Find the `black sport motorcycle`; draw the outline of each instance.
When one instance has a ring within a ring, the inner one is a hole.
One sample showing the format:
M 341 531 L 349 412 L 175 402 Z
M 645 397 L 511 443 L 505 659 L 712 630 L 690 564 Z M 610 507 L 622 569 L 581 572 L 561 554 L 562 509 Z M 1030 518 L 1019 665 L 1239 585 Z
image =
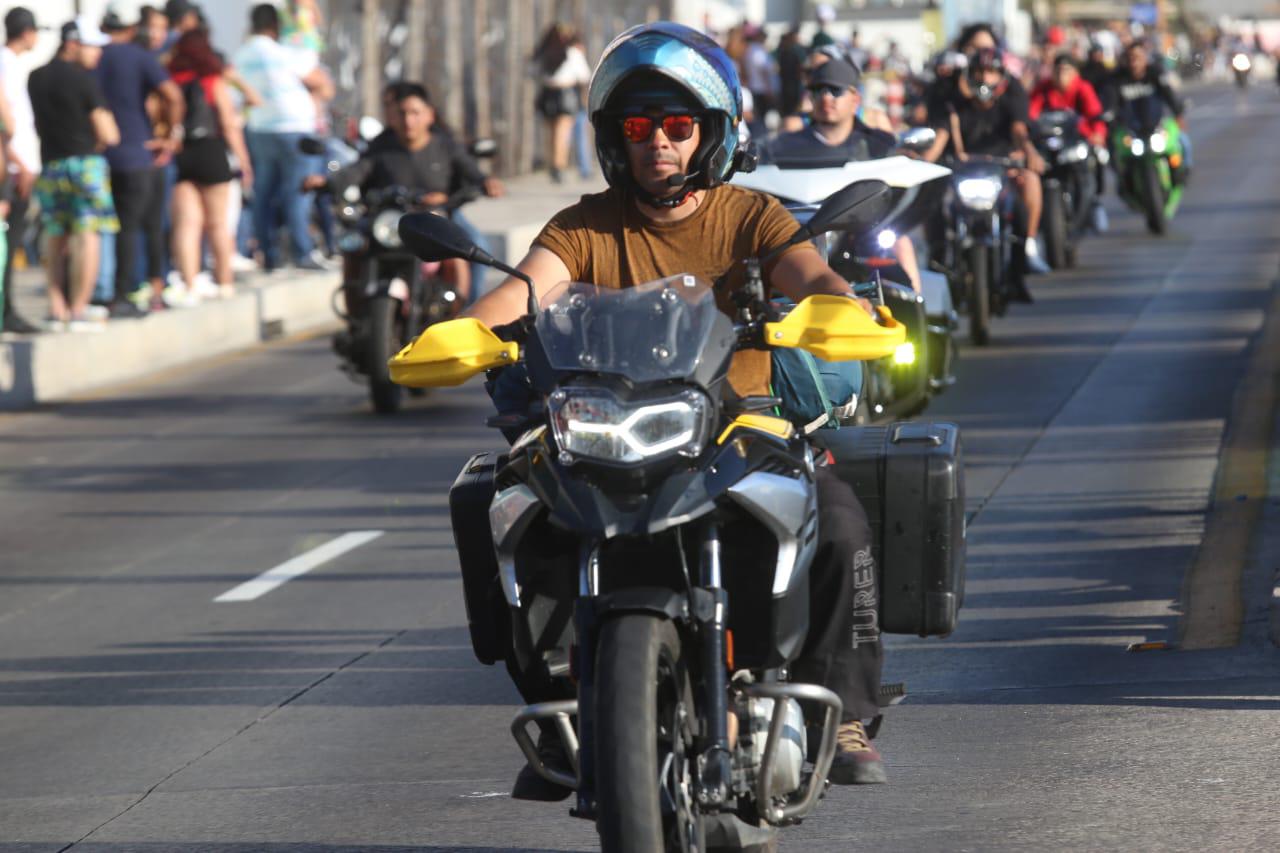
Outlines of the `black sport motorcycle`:
M 538 303 L 529 284 L 529 315 L 497 331 L 467 317 L 434 325 L 392 361 L 392 377 L 411 386 L 456 385 L 483 371 L 522 392 L 489 423 L 516 437 L 508 453 L 476 455 L 464 468 L 449 495 L 473 647 L 481 662 L 515 659 L 522 673 L 563 686 L 565 699 L 526 706 L 511 729 L 529 764 L 545 778 L 577 792 L 572 815 L 595 821 L 604 851 L 763 849 L 776 844 L 776 831 L 811 814 L 823 794 L 841 710 L 840 698 L 820 685 L 794 683 L 787 674 L 808 633 L 810 566 L 816 545 L 815 466 L 822 461 L 790 422 L 761 414 L 779 403 L 776 397 L 723 398 L 730 358 L 739 349 L 798 345 L 823 358 L 854 360 L 889 353 L 904 340 L 901 327 L 883 313 L 880 324 L 845 296 L 810 296 L 779 320 L 767 302 L 758 259 L 747 259 L 747 285 L 729 295 L 733 317 L 718 308 L 716 287 L 685 274 L 622 290 L 581 283 L 563 283 Z M 906 424 L 873 433 L 836 429 L 828 439 L 869 509 L 885 574 L 881 621 L 886 629 L 943 635 L 953 629 L 963 586 L 963 490 L 957 433 L 947 425 Z M 885 184 L 865 181 L 834 194 L 787 245 L 836 229 L 870 230 L 890 208 Z M 404 242 L 423 260 L 462 257 L 524 277 L 479 250 L 447 219 L 410 214 L 399 223 Z M 568 757 L 566 770 L 548 766 L 527 730 L 533 721 L 556 727 Z
M 1017 197 L 1007 172 L 1020 164 L 1008 158 L 970 155 L 965 159 L 951 161 L 953 194 L 945 209 L 945 235 L 942 242 L 943 256 L 939 263 L 947 271 L 955 303 L 969 318 L 969 338 L 976 346 L 989 343 L 991 318 L 1004 314 L 1015 286 L 1013 277 L 1023 275 L 1023 257 L 1017 227 Z
M 341 369 L 356 382 L 367 383 L 372 406 L 378 414 L 393 414 L 401 408 L 405 389 L 392 381 L 386 364 L 390 358 L 431 324 L 453 317 L 462 306 L 454 288 L 440 273 L 438 264 L 424 264 L 405 247 L 396 226 L 406 213 L 427 211 L 445 218 L 483 193 L 480 185 L 466 185 L 450 195 L 448 204 L 429 208 L 421 203 L 422 192 L 399 185 L 363 191 L 357 186 L 346 186 L 333 200 L 342 231 L 337 244 L 342 256 L 342 282 L 333 294 L 333 311 L 347 326 L 332 337 L 332 348 L 341 360 Z M 491 156 L 494 147 L 487 139 L 471 144 L 472 156 Z M 305 139 L 300 145 L 305 153 L 323 154 L 323 143 Z M 331 177 L 343 164 L 331 160 L 326 167 Z
M 1048 263 L 1054 270 L 1075 267 L 1078 243 L 1089 226 L 1096 195 L 1095 173 L 1097 164 L 1093 148 L 1079 131 L 1078 117 L 1072 110 L 1044 112 L 1033 124 L 1032 131 L 1035 143 L 1046 164 L 1046 170 L 1043 176 L 1043 209 L 1041 225 Z

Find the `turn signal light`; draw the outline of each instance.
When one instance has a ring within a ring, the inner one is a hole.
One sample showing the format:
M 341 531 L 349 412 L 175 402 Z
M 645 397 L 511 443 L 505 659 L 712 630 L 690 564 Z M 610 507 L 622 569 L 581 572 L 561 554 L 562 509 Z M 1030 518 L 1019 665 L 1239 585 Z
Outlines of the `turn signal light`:
M 1176 153 L 1170 156 L 1169 161 L 1171 166 L 1176 169 L 1181 167 L 1182 160 L 1181 155 Z

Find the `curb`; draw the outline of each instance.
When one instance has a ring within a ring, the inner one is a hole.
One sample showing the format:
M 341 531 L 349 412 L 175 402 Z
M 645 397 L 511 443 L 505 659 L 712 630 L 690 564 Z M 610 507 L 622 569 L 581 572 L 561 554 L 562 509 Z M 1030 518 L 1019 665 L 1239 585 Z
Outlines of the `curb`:
M 61 333 L 32 336 L 0 335 L 0 410 L 13 411 L 65 400 L 102 387 L 136 379 L 155 372 L 242 349 L 285 335 L 336 323 L 330 304 L 337 277 L 334 273 L 297 273 L 286 276 L 260 277 L 245 286 L 232 299 L 208 302 L 192 309 L 174 309 L 135 320 L 108 322 L 100 333 Z

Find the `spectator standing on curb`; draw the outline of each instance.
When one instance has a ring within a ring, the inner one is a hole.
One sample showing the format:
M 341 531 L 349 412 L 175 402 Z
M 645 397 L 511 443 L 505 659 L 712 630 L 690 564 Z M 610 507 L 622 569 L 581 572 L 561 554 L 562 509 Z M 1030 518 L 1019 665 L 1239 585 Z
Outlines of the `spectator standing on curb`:
M 308 232 L 311 194 L 297 191 L 307 174 L 308 159 L 298 148 L 299 140 L 315 131 L 317 123 L 314 93 L 327 100 L 333 96 L 333 85 L 327 73 L 318 65 L 315 55 L 279 44 L 280 18 L 275 6 L 263 3 L 253 8 L 250 19 L 252 35 L 235 54 L 234 63 L 246 80 L 262 97 L 265 103 L 250 109 L 246 137 L 255 176 L 252 207 L 256 235 L 266 271 L 274 270 L 280 263 L 274 228 L 279 210 L 283 208 L 296 266 L 313 270 L 327 269 Z
M 109 39 L 83 15 L 62 27 L 60 49 L 48 64 L 32 72 L 28 82 L 36 129 L 41 142 L 42 172 L 34 187 L 48 244 L 45 255 L 52 327 L 84 332 L 101 327 L 91 321 L 106 317 L 91 310 L 89 302 L 98 270 L 101 231 L 116 232 L 118 225 L 113 207 L 107 160 L 97 152 L 119 143 L 119 131 L 91 70 L 96 66 Z
M 177 181 L 173 197 L 173 258 L 187 290 L 180 295 L 184 305 L 204 296 L 233 296 L 232 271 L 233 234 L 228 222 L 230 212 L 228 197 L 233 176 L 227 154 L 234 153 L 241 166 L 242 183 L 252 184 L 253 175 L 240 124 L 223 75 L 224 67 L 202 29 L 185 33 L 175 45 L 169 67 L 175 82 L 181 85 L 186 107 L 184 148 L 177 158 Z M 215 288 L 201 293 L 195 285 L 200 266 L 202 236 L 207 238 L 213 252 Z
M 24 245 L 26 219 L 36 179 L 41 170 L 40 145 L 27 87 L 28 75 L 21 56 L 35 47 L 38 35 L 35 16 L 25 7 L 13 7 L 4 17 L 6 43 L 0 50 L 0 81 L 13 118 L 13 128 L 6 159 L 10 178 L 10 209 L 7 217 L 8 229 L 8 248 L 3 265 L 3 331 L 28 334 L 38 332 L 38 328 L 16 313 L 13 306 L 13 258 L 17 248 Z
M 555 23 L 548 28 L 534 53 L 534 59 L 541 77 L 541 85 L 537 98 L 537 110 L 545 121 L 549 134 L 550 179 L 559 184 L 568 165 L 570 141 L 575 116 L 582 108 L 581 90 L 590 82 L 591 70 L 579 43 L 576 31 L 570 25 Z
M 151 302 L 151 295 L 138 289 L 143 277 L 137 261 L 141 234 L 146 234 L 147 270 L 154 271 L 163 267 L 163 208 L 155 200 L 165 197 L 164 168 L 182 147 L 182 119 L 184 109 L 181 92 L 153 56 L 134 41 L 141 15 L 136 5 L 116 0 L 108 8 L 102 23 L 112 42 L 104 49 L 95 74 L 120 133 L 120 143 L 104 152 L 111 170 L 111 186 L 119 226 L 115 253 L 114 300 L 110 307 L 112 316 L 142 316 Z M 146 109 L 146 98 L 154 92 L 162 101 L 162 124 L 170 129 L 167 137 L 153 138 L 152 125 Z

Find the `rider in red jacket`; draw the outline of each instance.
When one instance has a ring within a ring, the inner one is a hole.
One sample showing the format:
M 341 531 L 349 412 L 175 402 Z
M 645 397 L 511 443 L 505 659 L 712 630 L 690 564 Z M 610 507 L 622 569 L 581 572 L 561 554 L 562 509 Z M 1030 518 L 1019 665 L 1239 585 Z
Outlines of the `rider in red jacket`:
M 1053 76 L 1037 85 L 1030 96 L 1029 111 L 1030 118 L 1038 118 L 1043 111 L 1070 110 L 1079 115 L 1079 128 L 1082 135 L 1094 145 L 1104 145 L 1106 136 L 1106 125 L 1101 119 L 1103 109 L 1097 93 L 1091 84 L 1082 77 L 1074 60 L 1069 55 L 1061 54 L 1054 61 Z

